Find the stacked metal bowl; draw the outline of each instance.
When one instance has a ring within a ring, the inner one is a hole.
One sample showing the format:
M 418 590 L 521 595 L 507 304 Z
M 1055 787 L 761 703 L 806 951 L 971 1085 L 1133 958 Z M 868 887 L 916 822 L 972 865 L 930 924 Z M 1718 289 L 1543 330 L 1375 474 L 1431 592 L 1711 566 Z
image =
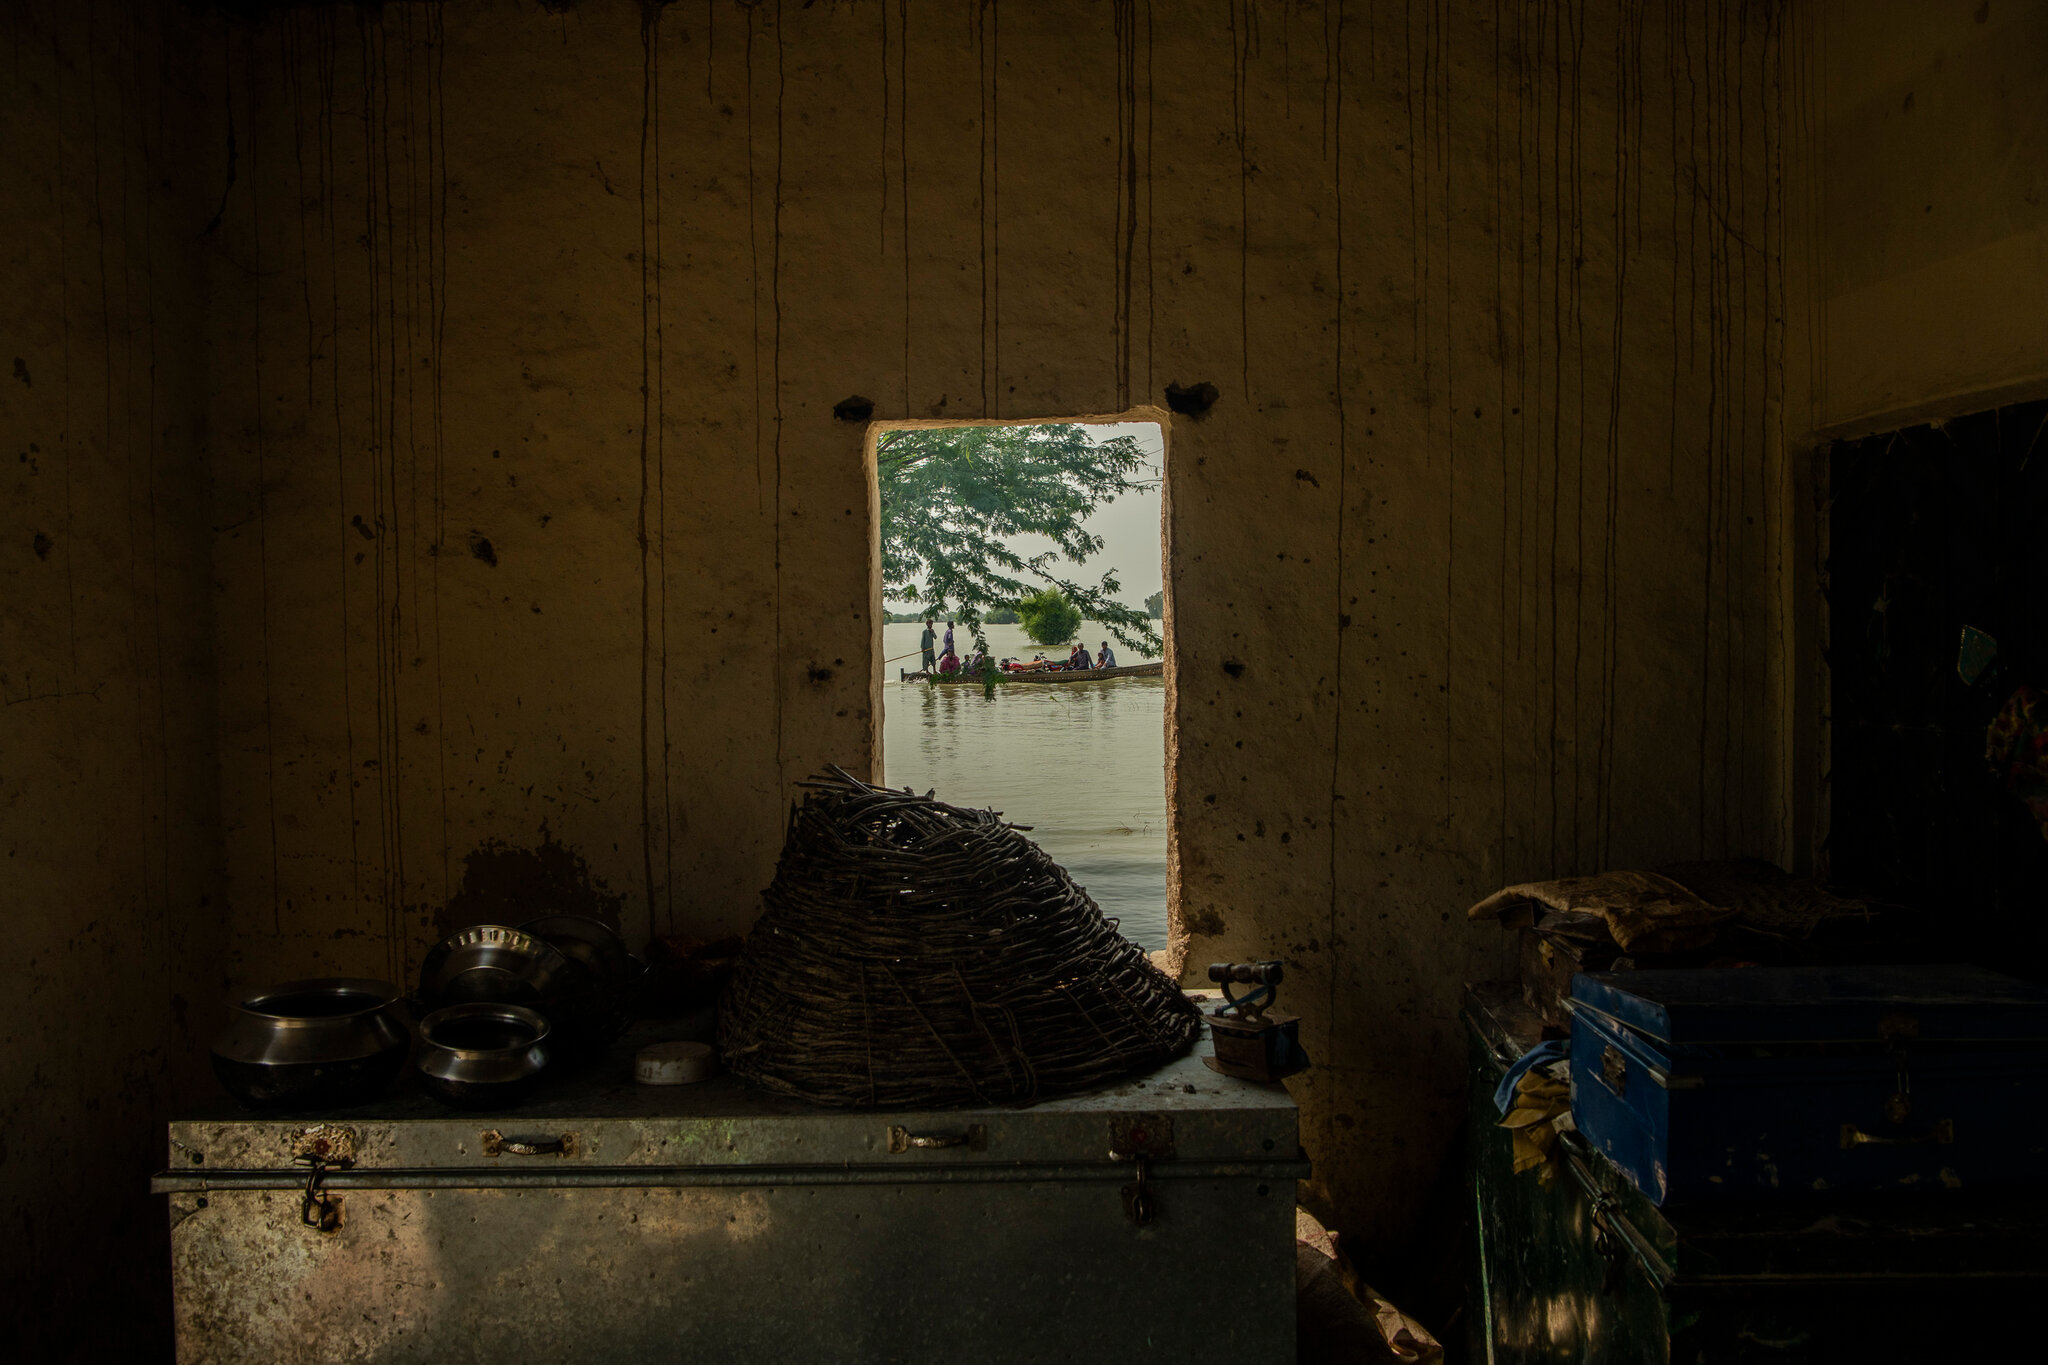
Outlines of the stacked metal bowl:
M 439 943 L 422 965 L 419 995 L 430 1011 L 421 1019 L 418 1066 L 430 1089 L 446 1101 L 466 1107 L 503 1107 L 520 1102 L 549 1067 L 590 1054 L 617 1036 L 626 1026 L 631 993 L 642 968 L 616 933 L 599 920 L 574 915 L 551 915 L 519 926 L 475 925 Z
M 452 1104 L 475 1108 L 505 1108 L 524 1100 L 545 1072 L 590 1055 L 624 1031 L 642 966 L 615 932 L 601 921 L 574 915 L 549 915 L 516 927 L 480 923 L 448 936 L 429 953 L 420 971 L 417 1067 L 429 1092 Z M 328 977 L 287 983 L 229 1000 L 230 1024 L 213 1046 L 213 1066 L 224 1088 L 251 1108 L 308 1110 L 348 1107 L 377 1098 L 401 1072 L 412 1043 L 405 1002 L 391 982 Z

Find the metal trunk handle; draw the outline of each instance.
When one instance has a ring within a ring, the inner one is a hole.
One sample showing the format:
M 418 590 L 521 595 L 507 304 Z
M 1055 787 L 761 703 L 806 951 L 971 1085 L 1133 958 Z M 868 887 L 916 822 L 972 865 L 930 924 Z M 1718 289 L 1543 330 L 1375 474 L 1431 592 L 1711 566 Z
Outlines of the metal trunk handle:
M 888 1150 L 890 1154 L 901 1154 L 913 1149 L 931 1149 L 965 1147 L 977 1151 L 986 1150 L 986 1126 L 981 1124 L 971 1124 L 964 1131 L 954 1134 L 927 1134 L 913 1133 L 901 1126 L 891 1126 L 888 1131 Z
M 480 1136 L 481 1153 L 488 1157 L 557 1155 L 571 1158 L 577 1155 L 579 1144 L 578 1134 L 566 1133 L 555 1136 L 507 1137 L 498 1130 L 486 1130 Z

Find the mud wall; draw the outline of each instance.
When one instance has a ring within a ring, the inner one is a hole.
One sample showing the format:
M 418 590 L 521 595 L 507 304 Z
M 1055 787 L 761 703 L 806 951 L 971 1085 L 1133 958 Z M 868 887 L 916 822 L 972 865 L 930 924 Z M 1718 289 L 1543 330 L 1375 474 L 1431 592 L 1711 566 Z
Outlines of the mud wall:
M 9 226 L 0 268 L 0 596 L 0 900 L 6 931 L 0 978 L 0 1098 L 0 1357 L 16 1360 L 123 1359 L 168 1330 L 163 1210 L 144 1191 L 162 1156 L 161 1123 L 174 1106 L 211 1087 L 203 1054 L 223 984 L 218 959 L 222 905 L 208 602 L 209 510 L 205 500 L 203 263 L 219 180 L 191 173 L 202 102 L 165 40 L 169 16 L 153 5 L 95 6 L 10 4 L 0 19 L 0 196 Z
M 157 411 L 155 552 L 120 432 L 145 366 L 90 379 L 67 429 L 87 461 L 104 562 L 62 592 L 42 558 L 8 552 L 52 687 L 75 690 L 59 618 L 75 604 L 123 707 L 73 696 L 22 707 L 53 771 L 174 702 L 106 776 L 68 771 L 43 811 L 10 786 L 9 849 L 36 846 L 61 970 L 92 972 L 70 908 L 113 886 L 154 926 L 197 904 L 217 827 L 225 884 L 197 922 L 223 936 L 214 975 L 241 983 L 331 971 L 410 977 L 450 901 L 501 896 L 520 866 L 561 871 L 579 904 L 615 906 L 632 935 L 743 928 L 769 871 L 793 783 L 825 761 L 864 764 L 877 737 L 865 431 L 831 411 L 857 393 L 884 419 L 1059 417 L 1161 404 L 1168 384 L 1214 384 L 1216 405 L 1170 424 L 1174 852 L 1189 959 L 1280 953 L 1319 1068 L 1294 1084 L 1318 1173 L 1310 1197 L 1363 1246 L 1398 1246 L 1442 1157 L 1458 1108 L 1457 985 L 1505 966 L 1496 931 L 1464 924 L 1463 907 L 1506 881 L 1725 852 L 1796 858 L 1794 634 L 1784 583 L 1783 357 L 1787 51 L 1774 5 L 1255 3 L 554 3 L 244 6 L 235 18 L 182 13 L 176 47 L 135 36 L 124 59 L 175 63 L 166 119 L 116 134 L 115 83 L 48 93 L 63 54 L 108 41 L 117 7 L 82 5 L 57 52 L 26 22 L 12 93 L 39 144 L 7 173 L 39 235 L 26 318 L 80 355 L 155 342 Z M 116 172 L 89 218 L 92 153 L 198 208 L 143 235 L 133 272 L 98 254 Z M 136 663 L 134 554 L 183 573 L 164 665 Z M 213 1019 L 149 1043 L 194 1057 Z M 64 1104 L 106 1092 L 81 1061 Z M 158 289 L 157 334 L 124 320 Z M 94 1029 L 93 1059 L 134 1034 Z
M 1179 905 L 1194 955 L 1285 954 L 1321 1069 L 1299 1083 L 1321 1199 L 1346 1229 L 1399 1228 L 1435 1170 L 1457 1106 L 1456 987 L 1500 966 L 1495 933 L 1465 926 L 1462 908 L 1504 881 L 1723 852 L 1785 856 L 1783 605 L 1773 594 L 1783 217 L 1777 129 L 1785 84 L 1773 6 L 1252 4 L 501 4 L 302 7 L 225 30 L 225 107 L 241 156 L 220 232 L 236 270 L 214 295 L 216 599 L 233 972 L 250 979 L 324 969 L 409 975 L 477 848 L 553 840 L 582 857 L 636 932 L 741 928 L 768 873 L 792 783 L 824 761 L 860 765 L 875 744 L 863 433 L 831 408 L 858 393 L 885 419 L 1054 417 L 1159 403 L 1166 384 L 1214 383 L 1221 400 L 1171 429 Z

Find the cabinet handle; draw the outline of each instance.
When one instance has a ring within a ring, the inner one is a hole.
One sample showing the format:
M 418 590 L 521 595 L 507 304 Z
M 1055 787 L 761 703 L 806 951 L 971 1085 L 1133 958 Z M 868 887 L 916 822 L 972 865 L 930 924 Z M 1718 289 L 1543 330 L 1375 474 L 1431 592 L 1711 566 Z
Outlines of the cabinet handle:
M 966 1147 L 978 1151 L 986 1149 L 986 1125 L 975 1124 L 956 1134 L 917 1134 L 899 1126 L 891 1126 L 888 1131 L 888 1151 L 892 1154 L 901 1154 L 912 1149 L 928 1149 Z
M 1954 1141 L 1954 1120 L 1942 1119 L 1924 1131 L 1913 1135 L 1889 1136 L 1865 1132 L 1854 1124 L 1842 1124 L 1840 1130 L 1840 1147 L 1845 1150 L 1864 1145 L 1900 1146 L 1921 1145 L 1951 1145 Z

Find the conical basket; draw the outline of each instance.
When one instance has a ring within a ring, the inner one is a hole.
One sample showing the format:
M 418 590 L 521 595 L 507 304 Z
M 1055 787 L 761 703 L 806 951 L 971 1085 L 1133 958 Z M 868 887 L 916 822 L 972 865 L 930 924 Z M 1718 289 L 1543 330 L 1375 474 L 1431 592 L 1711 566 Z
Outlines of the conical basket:
M 745 1082 L 825 1106 L 934 1107 L 979 1103 L 1017 1105 L 1087 1089 L 1156 1067 L 1186 1049 L 1199 1033 L 1199 1012 L 1053 860 L 995 812 L 966 810 L 923 796 L 867 785 L 832 767 L 793 812 L 775 878 L 722 1003 L 718 1033 L 725 1065 Z

